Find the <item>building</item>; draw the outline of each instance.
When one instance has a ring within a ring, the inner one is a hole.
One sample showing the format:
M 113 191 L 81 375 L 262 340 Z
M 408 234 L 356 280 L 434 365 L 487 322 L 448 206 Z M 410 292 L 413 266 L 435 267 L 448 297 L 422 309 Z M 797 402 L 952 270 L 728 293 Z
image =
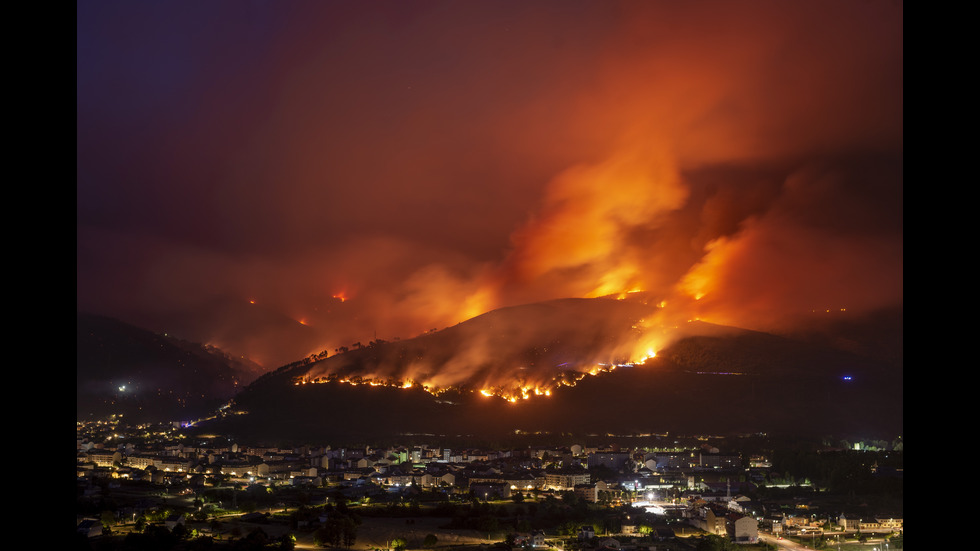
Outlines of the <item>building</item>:
M 863 532 L 891 532 L 895 531 L 899 532 L 903 531 L 903 519 L 899 518 L 883 517 L 879 517 L 869 520 L 855 519 L 857 520 L 847 519 L 842 514 L 837 521 L 843 530 L 855 530 Z
M 502 482 L 479 482 L 470 484 L 470 489 L 474 498 L 486 501 L 498 499 L 506 499 L 511 497 L 511 490 L 510 485 Z
M 96 519 L 87 518 L 79 522 L 76 528 L 77 533 L 90 537 L 100 536 L 102 533 L 102 523 Z
M 590 484 L 590 474 L 586 471 L 552 471 L 545 474 L 545 489 L 564 490 L 573 490 L 577 484 Z
M 589 468 L 600 466 L 606 467 L 614 471 L 620 471 L 630 460 L 630 454 L 623 452 L 604 452 L 590 454 L 587 459 L 587 464 Z
M 736 543 L 758 543 L 759 539 L 758 530 L 758 522 L 752 517 L 734 513 L 726 516 L 726 532 L 730 539 Z
M 598 492 L 596 484 L 577 484 L 574 488 L 575 495 L 588 502 L 595 503 L 598 501 Z

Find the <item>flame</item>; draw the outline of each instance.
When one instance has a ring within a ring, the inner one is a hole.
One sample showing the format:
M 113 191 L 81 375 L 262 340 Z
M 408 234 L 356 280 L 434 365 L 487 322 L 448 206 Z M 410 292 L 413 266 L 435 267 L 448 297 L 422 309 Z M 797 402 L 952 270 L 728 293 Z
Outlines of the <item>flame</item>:
M 557 387 L 573 387 L 586 376 L 598 376 L 609 373 L 622 366 L 637 366 L 655 355 L 651 348 L 641 361 L 633 361 L 620 364 L 600 364 L 591 366 L 583 371 L 568 370 L 560 371 L 550 379 L 534 382 L 524 380 L 507 383 L 499 386 L 489 386 L 481 388 L 476 392 L 485 397 L 497 397 L 513 403 L 538 397 L 550 398 Z M 426 392 L 435 396 L 451 391 L 466 391 L 465 387 L 454 385 L 441 385 L 437 383 L 438 377 L 427 375 L 400 380 L 388 377 L 354 376 L 343 376 L 336 374 L 326 374 L 312 377 L 309 372 L 294 379 L 294 385 L 300 385 L 336 382 L 353 386 L 364 385 L 402 389 L 422 388 Z
M 651 359 L 656 357 L 656 351 L 651 348 L 647 350 L 646 354 L 636 362 L 640 364 L 645 364 L 647 360 Z
M 706 254 L 702 261 L 686 274 L 679 284 L 679 289 L 688 296 L 698 301 L 705 297 L 714 287 L 718 279 L 717 273 L 721 270 L 721 266 L 728 262 L 726 245 L 729 241 L 725 238 L 719 238 L 708 243 L 705 247 Z
M 339 300 L 343 303 L 344 301 L 345 303 L 348 298 L 345 292 L 340 292 L 333 295 L 331 297 Z

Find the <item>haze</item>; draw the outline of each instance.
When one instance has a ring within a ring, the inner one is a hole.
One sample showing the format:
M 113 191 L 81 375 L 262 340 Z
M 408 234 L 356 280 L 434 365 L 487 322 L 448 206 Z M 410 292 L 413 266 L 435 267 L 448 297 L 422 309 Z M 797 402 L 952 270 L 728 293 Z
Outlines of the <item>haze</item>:
M 643 291 L 664 321 L 695 318 L 747 328 L 782 328 L 815 311 L 867 312 L 903 301 L 903 6 L 895 1 L 739 2 L 425 1 L 399 2 L 108 2 L 77 2 L 77 307 L 245 355 L 270 368 L 312 353 L 378 338 L 409 337 L 504 306 L 564 297 L 594 297 Z M 243 322 L 247 308 L 260 309 L 268 325 Z

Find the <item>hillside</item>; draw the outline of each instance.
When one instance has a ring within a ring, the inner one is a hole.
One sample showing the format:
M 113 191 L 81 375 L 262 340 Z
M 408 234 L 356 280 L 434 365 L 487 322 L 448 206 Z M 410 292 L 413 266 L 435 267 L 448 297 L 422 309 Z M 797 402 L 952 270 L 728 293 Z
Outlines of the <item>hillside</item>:
M 215 429 L 253 439 L 352 439 L 413 433 L 491 435 L 527 431 L 598 433 L 645 432 L 793 432 L 894 435 L 902 431 L 902 374 L 899 366 L 815 342 L 698 323 L 685 328 L 688 335 L 643 364 L 623 365 L 590 377 L 583 372 L 626 336 L 639 311 L 627 304 L 591 299 L 514 307 L 492 312 L 448 329 L 400 342 L 378 342 L 334 356 L 290 364 L 257 380 L 235 398 L 236 408 L 246 413 L 210 426 Z M 550 396 L 534 396 L 509 402 L 500 397 L 480 395 L 489 378 L 507 375 L 521 381 L 548 373 L 572 382 L 573 386 L 558 384 Z M 443 393 L 426 392 L 419 384 L 399 389 L 420 362 L 432 370 L 468 377 L 469 384 L 453 384 Z M 491 347 L 493 355 L 466 356 L 474 341 Z M 377 386 L 363 384 L 367 379 L 388 384 Z M 321 384 L 295 384 L 316 379 Z
M 210 412 L 256 378 L 259 366 L 231 358 L 219 350 L 161 335 L 130 325 L 115 319 L 81 312 L 77 314 L 76 372 L 78 420 L 98 419 L 111 414 L 122 414 L 133 422 L 190 420 Z

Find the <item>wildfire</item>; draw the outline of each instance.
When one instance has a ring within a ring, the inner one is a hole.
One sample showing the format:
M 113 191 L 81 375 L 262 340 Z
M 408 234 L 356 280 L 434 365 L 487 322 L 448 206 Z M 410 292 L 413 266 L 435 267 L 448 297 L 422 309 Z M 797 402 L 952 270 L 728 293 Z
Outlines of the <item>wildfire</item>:
M 556 389 L 575 386 L 586 377 L 597 377 L 620 369 L 650 366 L 658 351 L 668 344 L 676 333 L 676 322 L 672 323 L 663 300 L 649 303 L 649 313 L 644 319 L 618 320 L 622 328 L 615 333 L 602 334 L 598 327 L 590 322 L 578 338 L 595 339 L 597 334 L 608 340 L 608 345 L 593 350 L 591 339 L 584 347 L 590 356 L 575 359 L 564 357 L 562 352 L 529 342 L 520 360 L 510 351 L 498 351 L 498 346 L 523 346 L 517 332 L 509 332 L 504 324 L 496 326 L 500 334 L 467 336 L 467 345 L 445 358 L 430 354 L 424 349 L 403 348 L 396 346 L 377 350 L 366 363 L 359 360 L 321 363 L 316 359 L 310 361 L 318 364 L 293 382 L 297 384 L 338 382 L 343 384 L 393 388 L 413 391 L 417 389 L 435 396 L 448 392 L 476 395 L 487 398 L 499 398 L 511 403 L 550 397 Z M 555 340 L 557 350 L 582 350 L 583 346 Z M 607 296 L 613 298 L 625 297 L 639 291 L 629 288 Z M 513 364 L 502 362 L 505 357 L 514 357 Z M 641 303 L 646 304 L 646 298 L 638 297 Z M 473 299 L 479 301 L 479 295 L 473 295 Z
M 617 367 L 642 365 L 643 361 L 655 356 L 651 349 L 648 355 L 640 361 L 617 364 L 601 364 L 593 366 L 584 371 L 565 370 L 547 381 L 537 382 L 518 381 L 508 386 L 490 386 L 481 388 L 476 392 L 485 397 L 497 397 L 513 403 L 538 397 L 550 397 L 556 387 L 573 387 L 586 376 L 596 376 L 614 371 Z M 389 378 L 376 378 L 356 376 L 351 377 L 330 374 L 325 376 L 311 377 L 304 375 L 293 380 L 294 385 L 301 385 L 336 382 L 353 386 L 364 385 L 402 389 L 410 389 L 418 387 L 435 397 L 452 390 L 465 392 L 465 388 L 454 386 L 440 386 L 428 381 L 421 381 L 413 379 L 397 380 Z
M 655 357 L 656 357 L 656 353 L 652 348 L 647 350 L 646 355 L 639 359 L 636 363 L 640 364 L 644 364 L 646 361 Z

